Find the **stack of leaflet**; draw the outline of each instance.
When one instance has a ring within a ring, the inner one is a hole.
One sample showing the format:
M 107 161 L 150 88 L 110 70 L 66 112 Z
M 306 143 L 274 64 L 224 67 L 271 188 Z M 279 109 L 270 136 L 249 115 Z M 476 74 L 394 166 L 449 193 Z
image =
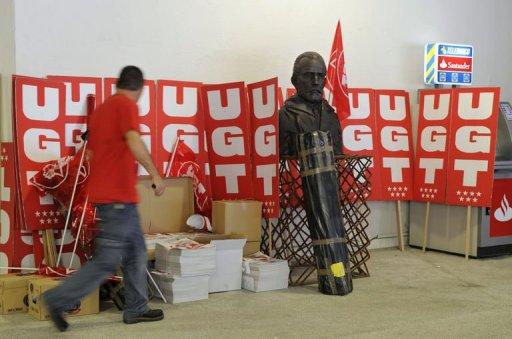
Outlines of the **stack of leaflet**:
M 250 291 L 257 292 L 275 290 L 288 288 L 289 269 L 288 262 L 284 260 L 272 258 L 260 252 L 258 252 L 243 259 L 243 265 L 242 288 Z
M 156 242 L 160 240 L 164 240 L 175 239 L 176 237 L 177 236 L 170 234 L 166 234 L 157 233 L 153 234 L 144 234 L 145 241 L 147 250 L 155 250 L 156 244 Z
M 158 239 L 155 244 L 155 269 L 157 270 L 152 272 L 152 276 L 167 300 L 173 303 L 192 301 L 204 299 L 208 298 L 209 287 L 208 283 L 210 275 L 214 274 L 216 259 L 215 246 L 210 244 L 201 244 L 189 239 L 178 236 L 164 239 Z
M 150 273 L 167 301 L 174 304 L 177 303 L 194 301 L 208 299 L 209 287 L 209 276 L 207 275 L 184 277 L 163 272 L 153 271 Z

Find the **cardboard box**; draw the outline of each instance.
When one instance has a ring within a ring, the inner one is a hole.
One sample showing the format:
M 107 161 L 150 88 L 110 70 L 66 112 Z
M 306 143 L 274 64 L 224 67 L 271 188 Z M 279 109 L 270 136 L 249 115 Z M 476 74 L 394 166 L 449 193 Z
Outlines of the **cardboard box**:
M 260 241 L 247 241 L 244 247 L 243 254 L 244 258 L 245 257 L 260 251 L 260 247 L 261 243 Z
M 40 277 L 29 281 L 28 289 L 28 305 L 29 303 L 28 313 L 38 320 L 49 320 L 49 314 L 46 306 L 42 303 L 41 294 L 48 290 L 57 286 L 62 280 L 48 277 Z M 96 290 L 82 299 L 76 309 L 72 311 L 68 311 L 68 316 L 75 316 L 99 313 L 99 289 Z
M 0 314 L 5 315 L 15 313 L 23 313 L 28 311 L 28 285 L 30 280 L 34 279 L 34 275 L 9 274 L 0 275 Z
M 187 177 L 179 178 L 169 178 L 165 179 L 167 187 L 163 195 L 158 197 L 154 195 L 154 191 L 151 186 L 153 181 L 148 177 L 144 177 L 139 179 L 137 186 L 139 197 L 139 212 L 142 228 L 144 233 L 176 233 L 182 231 L 188 217 L 194 213 L 194 197 L 192 179 Z
M 212 219 L 212 227 L 214 233 L 223 234 L 236 234 L 241 235 L 247 238 L 247 241 L 261 241 L 261 235 L 262 204 L 260 201 L 250 200 L 222 200 L 213 202 Z

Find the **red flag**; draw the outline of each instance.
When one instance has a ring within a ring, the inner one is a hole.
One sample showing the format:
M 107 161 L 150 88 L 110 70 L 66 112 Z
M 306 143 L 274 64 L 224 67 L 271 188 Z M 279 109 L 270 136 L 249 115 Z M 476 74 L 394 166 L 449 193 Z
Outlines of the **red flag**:
M 170 155 L 169 167 L 165 176 L 180 177 L 191 177 L 193 180 L 193 185 L 195 197 L 195 210 L 210 217 L 211 207 L 211 194 L 207 190 L 205 177 L 203 172 L 197 161 L 196 156 L 193 151 L 185 142 L 178 137 L 176 141 L 174 154 Z
M 345 68 L 345 62 L 340 21 L 338 21 L 331 50 L 329 63 L 328 67 L 325 87 L 330 92 L 328 96 L 329 101 L 333 100 L 331 104 L 335 107 L 340 121 L 346 118 L 350 115 L 349 101 L 348 96 L 347 80 Z

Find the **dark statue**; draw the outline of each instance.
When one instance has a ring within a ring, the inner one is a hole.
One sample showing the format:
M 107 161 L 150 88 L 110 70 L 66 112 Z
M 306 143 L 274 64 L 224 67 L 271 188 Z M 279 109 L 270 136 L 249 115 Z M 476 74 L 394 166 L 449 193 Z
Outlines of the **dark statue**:
M 279 130 L 280 156 L 297 156 L 296 143 L 296 135 L 300 133 L 305 133 L 319 130 L 322 131 L 329 131 L 332 139 L 332 144 L 336 155 L 342 154 L 342 140 L 340 123 L 337 115 L 334 110 L 323 97 L 323 90 L 325 82 L 326 70 L 326 66 L 322 57 L 317 52 L 305 52 L 298 56 L 295 61 L 291 81 L 298 93 L 286 100 L 279 112 Z

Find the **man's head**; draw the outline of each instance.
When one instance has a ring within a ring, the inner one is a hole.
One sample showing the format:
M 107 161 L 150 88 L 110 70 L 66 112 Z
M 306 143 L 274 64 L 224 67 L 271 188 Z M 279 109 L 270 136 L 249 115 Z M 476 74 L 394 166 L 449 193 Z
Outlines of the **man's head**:
M 139 99 L 142 93 L 144 83 L 144 79 L 142 71 L 138 67 L 129 65 L 131 66 L 126 66 L 122 69 L 117 81 L 116 86 L 118 91 L 128 92 L 133 98 L 136 102 Z
M 322 57 L 317 52 L 305 52 L 298 56 L 295 61 L 291 81 L 297 91 L 298 95 L 307 101 L 314 102 L 321 102 L 323 95 L 323 90 L 325 82 L 326 70 L 326 66 Z

